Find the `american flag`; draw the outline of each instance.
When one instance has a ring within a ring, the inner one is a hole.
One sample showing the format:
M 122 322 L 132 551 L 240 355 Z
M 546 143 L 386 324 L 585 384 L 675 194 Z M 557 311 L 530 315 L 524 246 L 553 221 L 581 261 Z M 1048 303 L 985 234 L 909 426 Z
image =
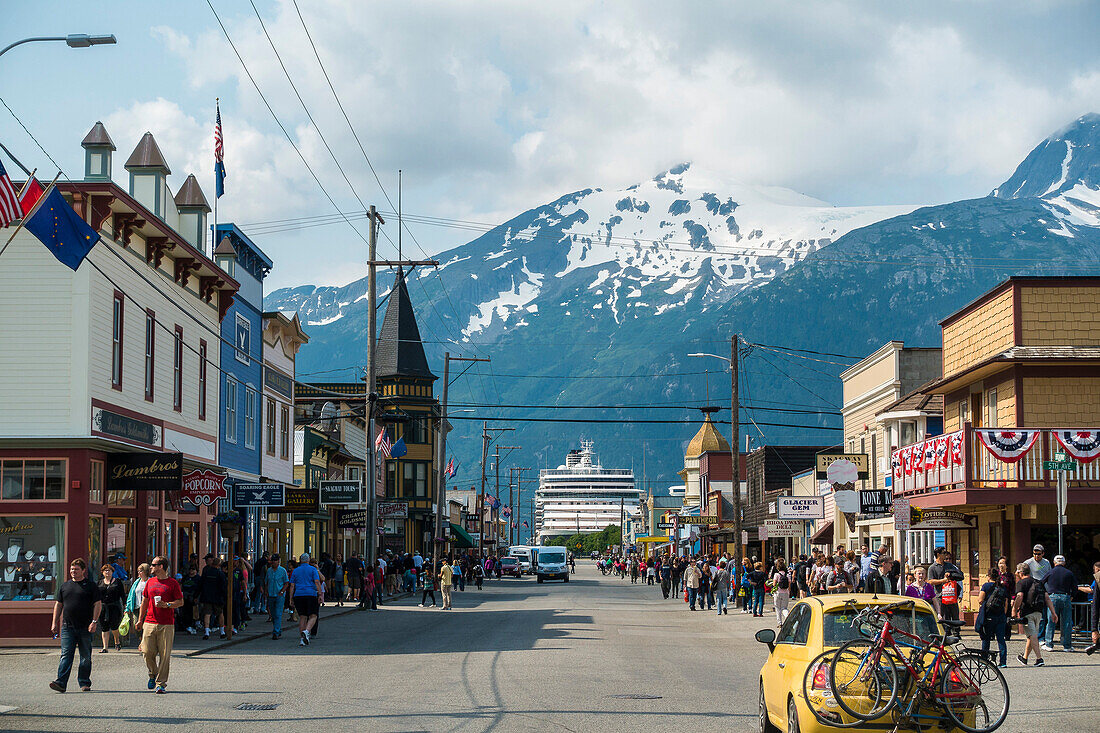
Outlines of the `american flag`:
M 214 136 L 215 154 L 215 190 L 216 198 L 224 194 L 224 180 L 226 176 L 223 157 L 223 144 L 222 127 L 220 115 L 220 103 L 217 107 L 215 132 Z
M 1 161 L 0 163 L 0 227 L 6 227 L 13 221 L 23 216 L 17 193 Z
M 376 450 L 378 450 L 387 458 L 391 458 L 391 443 L 387 431 L 384 427 L 377 437 L 375 443 Z
M 522 523 L 522 527 L 525 528 L 529 528 L 529 525 L 527 521 L 523 521 Z

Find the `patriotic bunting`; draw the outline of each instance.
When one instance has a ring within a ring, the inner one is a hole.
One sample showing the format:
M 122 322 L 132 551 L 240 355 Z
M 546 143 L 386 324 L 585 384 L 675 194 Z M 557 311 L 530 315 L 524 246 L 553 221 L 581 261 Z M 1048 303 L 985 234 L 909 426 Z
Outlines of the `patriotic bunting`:
M 1014 463 L 1023 458 L 1035 444 L 1041 434 L 1041 430 L 1027 429 L 976 429 L 975 432 L 979 440 L 989 452 L 1003 462 Z
M 1053 432 L 1056 438 L 1068 454 L 1076 460 L 1088 464 L 1100 456 L 1100 430 L 1058 430 Z

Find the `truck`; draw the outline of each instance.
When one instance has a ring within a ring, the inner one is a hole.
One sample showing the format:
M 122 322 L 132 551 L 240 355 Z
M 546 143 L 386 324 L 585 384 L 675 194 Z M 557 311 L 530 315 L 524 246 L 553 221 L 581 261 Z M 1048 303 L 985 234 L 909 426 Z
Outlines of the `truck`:
M 529 546 L 518 545 L 509 547 L 508 556 L 515 557 L 518 559 L 520 565 L 521 573 L 531 573 L 533 568 L 532 561 L 532 552 L 535 548 Z
M 532 557 L 531 561 L 533 570 L 537 578 L 537 582 L 541 584 L 547 579 L 561 579 L 565 582 L 569 583 L 569 571 L 567 561 L 567 551 L 565 547 L 555 546 L 543 546 L 532 549 Z

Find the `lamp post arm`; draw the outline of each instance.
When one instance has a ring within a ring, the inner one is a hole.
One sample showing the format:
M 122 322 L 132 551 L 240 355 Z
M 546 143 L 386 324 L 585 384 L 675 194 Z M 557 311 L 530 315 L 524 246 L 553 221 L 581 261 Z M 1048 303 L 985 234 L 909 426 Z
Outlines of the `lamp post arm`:
M 44 41 L 66 41 L 67 37 L 62 36 L 60 37 L 36 37 L 26 38 L 12 43 L 0 50 L 0 56 L 15 47 L 26 43 Z

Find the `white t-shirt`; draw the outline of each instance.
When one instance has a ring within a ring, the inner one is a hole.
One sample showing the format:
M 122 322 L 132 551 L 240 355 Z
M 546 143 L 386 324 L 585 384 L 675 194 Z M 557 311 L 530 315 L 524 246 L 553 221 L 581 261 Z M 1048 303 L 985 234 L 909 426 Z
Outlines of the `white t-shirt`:
M 387 566 L 387 562 L 384 559 L 380 558 L 378 560 L 379 566 L 383 573 L 383 575 Z
M 423 558 L 419 554 L 415 554 L 413 558 L 413 562 L 415 567 L 419 569 L 423 566 Z
M 1029 569 L 1031 577 L 1041 582 L 1051 570 L 1051 562 L 1045 558 L 1038 562 L 1032 557 L 1025 561 Z

